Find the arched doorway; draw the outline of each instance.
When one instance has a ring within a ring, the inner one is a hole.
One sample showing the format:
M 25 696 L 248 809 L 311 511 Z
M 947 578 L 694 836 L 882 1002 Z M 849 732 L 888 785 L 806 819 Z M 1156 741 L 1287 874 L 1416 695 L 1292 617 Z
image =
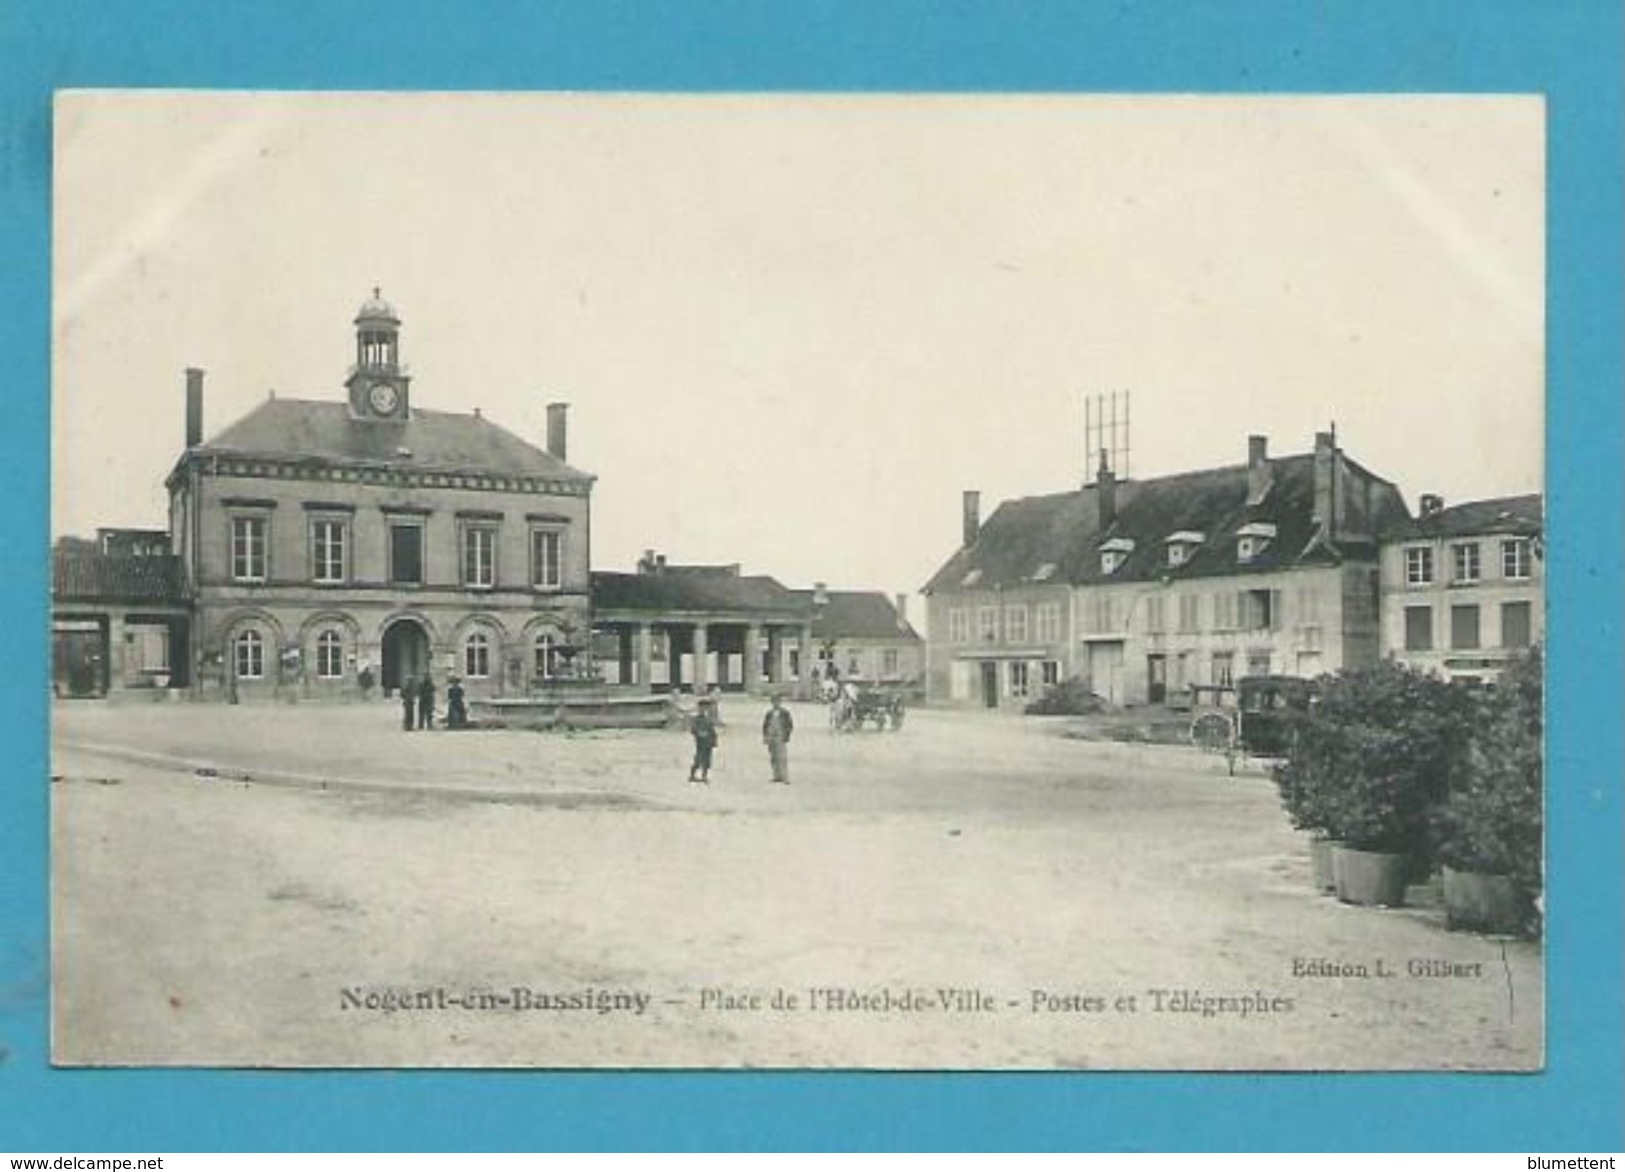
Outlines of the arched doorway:
M 429 637 L 419 621 L 409 618 L 397 618 L 386 627 L 382 640 L 381 684 L 386 694 L 398 689 L 403 679 L 421 677 L 430 667 Z

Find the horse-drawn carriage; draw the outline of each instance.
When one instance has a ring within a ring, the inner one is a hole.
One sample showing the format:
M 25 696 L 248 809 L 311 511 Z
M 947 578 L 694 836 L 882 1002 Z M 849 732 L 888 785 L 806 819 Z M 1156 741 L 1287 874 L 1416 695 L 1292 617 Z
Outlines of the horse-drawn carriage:
M 859 731 L 869 722 L 878 730 L 889 729 L 894 732 L 901 728 L 905 718 L 906 704 L 901 690 L 875 685 L 862 685 L 850 680 L 839 684 L 831 701 L 831 726 L 834 731 L 845 732 Z
M 1269 758 L 1286 756 L 1291 747 L 1295 723 L 1311 711 L 1316 688 L 1312 680 L 1276 675 L 1243 677 L 1234 688 L 1204 689 L 1215 693 L 1215 706 L 1204 711 L 1199 709 L 1190 726 L 1192 744 L 1205 751 L 1225 753 L 1231 774 L 1240 754 Z

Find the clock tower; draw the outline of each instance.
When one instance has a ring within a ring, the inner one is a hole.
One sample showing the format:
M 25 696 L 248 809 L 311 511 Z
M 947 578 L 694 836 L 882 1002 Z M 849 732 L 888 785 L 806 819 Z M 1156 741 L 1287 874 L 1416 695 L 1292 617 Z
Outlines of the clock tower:
M 381 297 L 380 291 L 376 286 L 371 297 L 363 303 L 355 319 L 357 345 L 355 362 L 346 381 L 350 411 L 354 419 L 403 422 L 409 415 L 409 376 L 399 360 L 399 338 L 400 320 L 393 307 Z

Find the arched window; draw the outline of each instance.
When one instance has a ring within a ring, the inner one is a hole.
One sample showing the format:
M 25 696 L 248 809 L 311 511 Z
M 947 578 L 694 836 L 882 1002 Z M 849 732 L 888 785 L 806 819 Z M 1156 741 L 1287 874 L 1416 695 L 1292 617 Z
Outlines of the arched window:
M 242 679 L 261 679 L 264 675 L 264 648 L 262 636 L 257 630 L 247 629 L 238 634 L 234 643 L 234 664 L 236 677 Z
M 551 630 L 540 634 L 535 639 L 534 673 L 538 678 L 550 678 L 555 675 L 557 662 L 556 636 Z
M 343 674 L 343 649 L 342 638 L 338 631 L 330 629 L 323 631 L 318 637 L 316 645 L 316 674 L 319 679 L 334 679 L 341 678 Z
M 465 676 L 472 679 L 481 679 L 488 678 L 490 674 L 490 640 L 484 633 L 475 632 L 469 635 L 465 643 Z

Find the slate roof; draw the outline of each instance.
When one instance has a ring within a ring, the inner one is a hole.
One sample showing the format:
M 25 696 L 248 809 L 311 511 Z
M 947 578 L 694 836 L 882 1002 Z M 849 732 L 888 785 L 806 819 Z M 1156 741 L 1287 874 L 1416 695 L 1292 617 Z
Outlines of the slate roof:
M 738 574 L 729 567 L 669 566 L 652 574 L 598 571 L 590 574 L 594 610 L 633 611 L 654 614 L 677 614 L 695 612 L 752 614 L 769 613 L 789 619 L 810 619 L 810 603 L 769 576 Z
M 412 468 L 590 480 L 589 476 L 483 417 L 414 408 L 405 421 L 359 420 L 352 417 L 347 403 L 278 398 L 267 400 L 195 450 L 207 454 L 233 454 L 403 466 Z
M 826 590 L 824 604 L 814 605 L 814 591 L 800 590 L 794 592 L 812 611 L 811 633 L 816 640 L 860 639 L 920 641 L 919 633 L 905 620 L 901 624 L 893 602 L 883 592 Z
M 187 601 L 186 578 L 181 558 L 174 556 L 111 556 L 98 553 L 58 550 L 53 553 L 52 599 L 58 604 L 66 602 L 95 602 L 183 604 Z
M 1037 576 L 1047 562 L 1055 565 L 1051 584 L 1080 584 L 1266 573 L 1292 567 L 1337 563 L 1347 556 L 1375 556 L 1374 539 L 1326 541 L 1315 518 L 1313 454 L 1271 458 L 1272 488 L 1258 506 L 1247 506 L 1249 468 L 1244 464 L 1116 484 L 1116 518 L 1110 526 L 1099 527 L 1099 485 L 1070 492 L 1023 498 L 1001 504 L 981 526 L 976 542 L 952 555 L 925 587 L 927 593 L 944 590 L 1043 584 Z M 1407 519 L 1404 503 L 1394 487 L 1342 456 L 1345 473 L 1374 482 L 1372 530 L 1388 528 Z M 1237 531 L 1251 523 L 1274 524 L 1276 537 L 1246 563 L 1237 559 Z M 1180 567 L 1168 566 L 1166 538 L 1182 530 L 1202 533 L 1205 539 Z M 1112 574 L 1102 573 L 1101 544 L 1115 538 L 1133 541 L 1133 550 Z M 974 570 L 981 573 L 969 586 L 965 580 Z
M 1543 498 L 1539 493 L 1464 502 L 1393 526 L 1383 533 L 1384 540 L 1408 540 L 1501 534 L 1532 536 L 1541 533 L 1543 525 Z

